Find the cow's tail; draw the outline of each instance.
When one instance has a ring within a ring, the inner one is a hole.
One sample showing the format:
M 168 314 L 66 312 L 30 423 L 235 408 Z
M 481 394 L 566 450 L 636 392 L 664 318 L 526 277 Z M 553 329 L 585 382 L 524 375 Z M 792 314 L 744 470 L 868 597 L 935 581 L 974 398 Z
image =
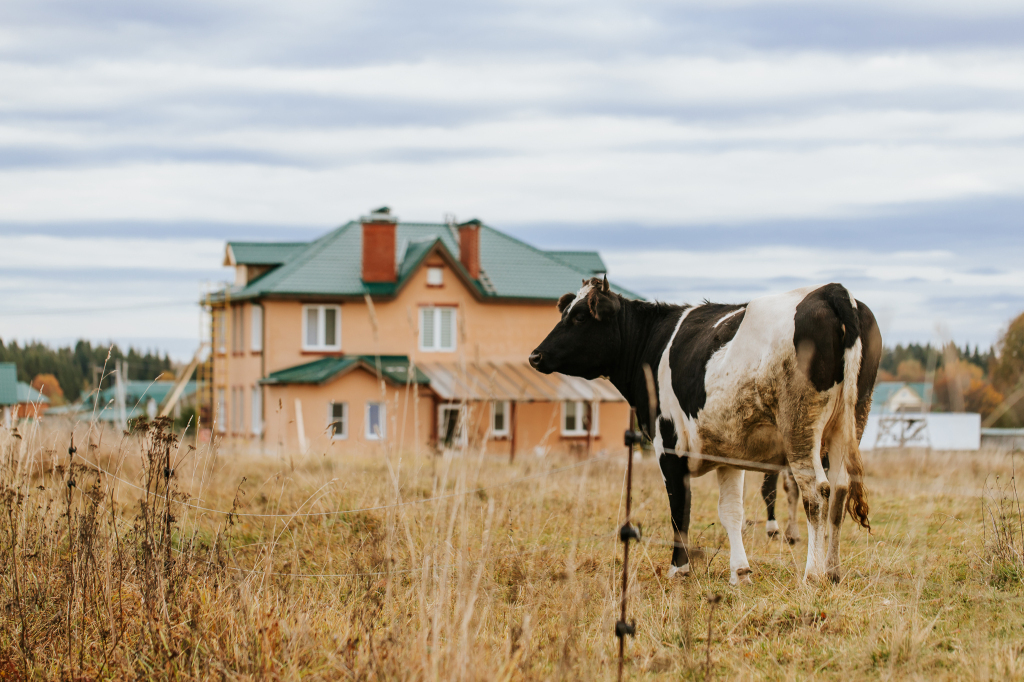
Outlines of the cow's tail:
M 853 519 L 863 527 L 870 530 L 868 518 L 869 509 L 864 482 L 864 468 L 857 437 L 856 412 L 858 400 L 858 383 L 863 355 L 863 342 L 861 338 L 860 318 L 856 309 L 857 304 L 845 287 L 837 286 L 828 291 L 828 301 L 844 327 L 844 377 L 842 387 L 842 421 L 840 429 L 841 450 L 843 454 L 838 461 L 844 462 L 850 479 L 849 493 L 846 499 L 846 509 Z
M 859 338 L 861 334 L 860 323 L 860 318 L 856 309 L 856 303 L 847 289 L 840 284 L 832 284 L 825 288 L 824 294 L 828 303 L 844 327 L 844 348 L 851 349 Z M 853 377 L 855 386 L 858 374 L 854 372 Z M 846 369 L 849 370 L 849 360 L 848 355 Z M 860 353 L 857 362 L 859 372 Z M 847 377 L 852 376 L 845 373 Z

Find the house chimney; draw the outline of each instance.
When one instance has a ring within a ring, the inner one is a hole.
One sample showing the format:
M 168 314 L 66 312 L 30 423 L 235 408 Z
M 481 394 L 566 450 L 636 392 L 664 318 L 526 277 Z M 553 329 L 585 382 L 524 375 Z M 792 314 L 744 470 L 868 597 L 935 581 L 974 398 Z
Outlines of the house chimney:
M 480 275 L 480 234 L 481 220 L 474 219 L 459 225 L 460 249 L 460 260 L 472 279 L 477 280 Z
M 361 217 L 362 229 L 362 281 L 369 283 L 392 283 L 396 281 L 396 232 L 397 218 L 391 215 L 389 207 L 382 207 L 371 212 L 370 215 Z

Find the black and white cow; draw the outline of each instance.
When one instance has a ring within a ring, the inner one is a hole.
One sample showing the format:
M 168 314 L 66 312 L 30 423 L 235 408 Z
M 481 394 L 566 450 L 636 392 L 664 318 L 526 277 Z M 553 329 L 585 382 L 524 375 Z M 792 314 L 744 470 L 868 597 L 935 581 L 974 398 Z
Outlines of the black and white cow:
M 739 305 L 707 304 L 689 306 L 629 300 L 609 290 L 607 279 L 585 280 L 578 293 L 564 295 L 557 304 L 563 318 L 529 357 L 532 367 L 544 373 L 556 372 L 590 379 L 606 375 L 635 409 L 644 431 L 652 437 L 668 492 L 675 540 L 670 575 L 689 573 L 687 550 L 690 504 L 690 477 L 716 471 L 719 485 L 719 516 L 729 538 L 731 583 L 749 582 L 750 567 L 742 544 L 744 471 L 790 469 L 803 500 L 808 524 L 808 555 L 804 579 L 839 578 L 839 534 L 846 511 L 863 526 L 870 529 L 859 442 L 867 417 L 881 350 L 881 336 L 871 310 L 838 284 L 804 288 Z M 644 364 L 652 368 L 656 404 L 651 407 Z M 820 459 L 826 450 L 831 457 L 830 483 Z

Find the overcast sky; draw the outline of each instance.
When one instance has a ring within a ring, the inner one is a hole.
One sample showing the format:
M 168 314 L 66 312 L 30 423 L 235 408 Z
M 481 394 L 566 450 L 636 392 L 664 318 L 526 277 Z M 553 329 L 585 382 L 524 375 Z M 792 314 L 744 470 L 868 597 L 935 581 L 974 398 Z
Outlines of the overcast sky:
M 744 0 L 709 2 L 366 2 L 181 0 L 157 3 L 136 0 L 4 0 L 0 16 L 0 338 L 64 343 L 78 337 L 118 340 L 190 357 L 199 329 L 196 301 L 203 283 L 231 276 L 220 267 L 225 239 L 308 239 L 384 203 L 406 220 L 476 217 L 544 248 L 599 248 L 618 282 L 651 297 L 675 301 L 738 301 L 815 282 L 841 281 L 877 312 L 887 342 L 951 339 L 988 346 L 1024 304 L 1024 3 L 997 0 L 857 1 Z

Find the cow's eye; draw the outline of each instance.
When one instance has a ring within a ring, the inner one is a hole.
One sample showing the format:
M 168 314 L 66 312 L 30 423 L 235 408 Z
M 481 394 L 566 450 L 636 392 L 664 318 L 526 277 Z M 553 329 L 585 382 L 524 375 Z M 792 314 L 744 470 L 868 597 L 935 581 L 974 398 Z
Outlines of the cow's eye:
M 573 317 L 574 324 L 580 324 L 585 320 L 587 316 L 585 311 L 578 311 Z

